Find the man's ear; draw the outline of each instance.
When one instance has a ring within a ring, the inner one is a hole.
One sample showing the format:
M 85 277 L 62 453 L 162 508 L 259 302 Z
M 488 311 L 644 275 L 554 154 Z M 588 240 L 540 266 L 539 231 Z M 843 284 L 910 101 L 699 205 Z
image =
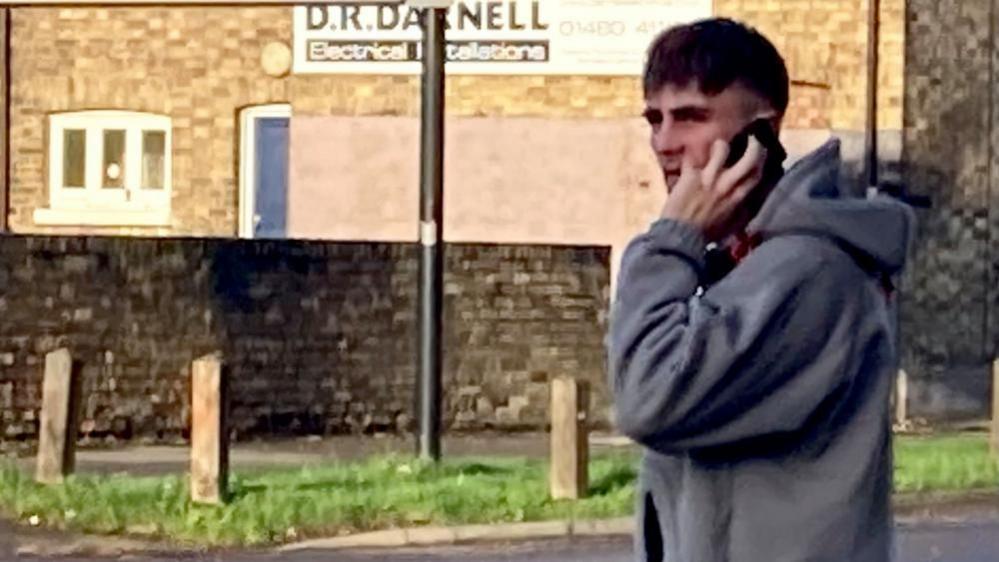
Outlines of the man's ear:
M 768 107 L 756 111 L 751 121 L 754 121 L 760 119 L 764 119 L 769 122 L 775 132 L 779 134 L 782 123 L 783 115 Z
M 768 119 L 776 133 L 779 137 L 782 125 L 783 115 L 775 114 Z
M 771 107 L 767 104 L 762 104 L 765 105 L 756 112 L 755 119 L 765 119 L 769 122 L 775 133 L 779 136 L 784 115 Z

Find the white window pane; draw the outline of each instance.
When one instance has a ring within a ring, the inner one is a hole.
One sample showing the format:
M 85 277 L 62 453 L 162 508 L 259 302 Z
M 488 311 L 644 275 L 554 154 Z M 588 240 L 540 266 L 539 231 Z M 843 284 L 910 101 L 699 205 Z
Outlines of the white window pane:
M 125 166 L 125 130 L 103 130 L 103 171 L 102 188 L 119 189 L 124 188 Z
M 63 133 L 63 153 L 62 157 L 63 169 L 63 188 L 83 188 L 85 184 L 86 137 L 84 129 L 65 129 Z
M 164 189 L 165 161 L 165 132 L 145 130 L 143 134 L 142 163 L 142 187 L 148 189 Z

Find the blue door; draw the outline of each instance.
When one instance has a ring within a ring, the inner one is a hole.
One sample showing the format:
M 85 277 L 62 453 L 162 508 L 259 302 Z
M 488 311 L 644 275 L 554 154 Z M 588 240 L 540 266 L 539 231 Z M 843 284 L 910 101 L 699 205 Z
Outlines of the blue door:
M 255 172 L 256 184 L 254 188 L 254 237 L 263 238 L 282 238 L 286 236 L 287 226 L 289 118 L 281 117 L 256 118 L 255 131 Z

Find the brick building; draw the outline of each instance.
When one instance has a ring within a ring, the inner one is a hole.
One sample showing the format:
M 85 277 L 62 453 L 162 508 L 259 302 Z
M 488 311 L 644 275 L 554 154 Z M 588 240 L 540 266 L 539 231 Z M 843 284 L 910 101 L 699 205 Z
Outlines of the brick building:
M 88 360 L 85 385 L 93 398 L 83 413 L 97 433 L 119 421 L 137 431 L 183 430 L 187 361 L 196 354 L 222 349 L 233 358 L 247 384 L 236 405 L 236 424 L 247 431 L 295 425 L 311 429 L 395 425 L 409 411 L 414 383 L 415 275 L 412 243 L 417 239 L 419 76 L 408 73 L 295 68 L 295 54 L 303 42 L 302 10 L 289 8 L 149 7 L 80 7 L 2 7 L 0 59 L 11 81 L 0 92 L 6 107 L 9 160 L 0 166 L 4 225 L 13 236 L 0 239 L 0 310 L 9 320 L 0 327 L 0 408 L 6 437 L 30 435 L 38 400 L 38 367 L 45 352 L 69 343 Z M 516 64 L 493 74 L 453 73 L 446 82 L 447 126 L 445 238 L 454 245 L 448 260 L 445 417 L 456 425 L 544 425 L 548 377 L 568 372 L 594 382 L 599 421 L 606 405 L 601 344 L 614 265 L 624 244 L 657 213 L 662 199 L 661 177 L 648 150 L 638 73 L 520 73 Z M 835 134 L 843 140 L 848 176 L 858 181 L 865 126 L 868 2 L 861 0 L 691 0 L 689 4 L 751 23 L 772 38 L 787 59 L 793 83 L 783 135 L 793 159 Z M 895 172 L 902 152 L 905 2 L 882 0 L 878 122 L 883 170 Z M 278 244 L 232 237 L 308 239 Z M 527 8 L 518 21 L 529 27 L 535 15 Z
M 73 8 L 5 7 L 8 40 L 10 153 L 6 221 L 14 233 L 277 237 L 338 240 L 410 241 L 417 237 L 419 76 L 399 74 L 299 72 L 288 57 L 303 39 L 292 8 Z M 459 242 L 607 244 L 616 252 L 658 209 L 662 195 L 660 179 L 646 145 L 638 76 L 544 74 L 520 75 L 516 66 L 498 75 L 453 74 L 447 81 L 446 239 Z M 794 156 L 811 148 L 831 133 L 843 137 L 850 159 L 860 161 L 865 120 L 867 4 L 864 0 L 691 0 L 694 9 L 748 21 L 772 38 L 787 58 L 794 84 L 784 138 Z M 903 0 L 884 0 L 882 4 L 880 102 L 883 158 L 897 160 L 901 125 Z M 260 192 L 255 170 L 266 156 L 264 170 L 288 170 L 268 179 L 270 192 Z M 254 150 L 274 141 L 281 150 Z M 278 208 L 276 217 L 260 211 Z

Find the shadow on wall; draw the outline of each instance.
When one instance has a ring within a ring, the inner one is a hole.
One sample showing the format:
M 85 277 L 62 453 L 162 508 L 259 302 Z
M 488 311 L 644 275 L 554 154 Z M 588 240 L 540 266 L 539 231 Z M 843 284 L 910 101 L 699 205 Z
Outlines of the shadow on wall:
M 987 100 L 963 100 L 950 97 L 945 107 L 909 107 L 906 122 L 920 121 L 920 127 L 906 126 L 903 180 L 907 193 L 921 197 L 917 202 L 917 232 L 902 285 L 901 309 L 902 363 L 910 378 L 910 413 L 932 419 L 984 418 L 990 412 L 991 365 L 995 351 L 995 257 L 990 250 L 993 191 L 988 173 L 990 159 L 995 159 L 994 148 L 977 115 L 986 109 Z
M 228 242 L 210 243 L 206 260 L 211 264 L 211 309 L 219 324 L 224 355 L 233 367 L 233 417 L 237 432 L 274 435 L 407 430 L 406 418 L 412 409 L 411 337 L 413 315 L 406 310 L 412 301 L 406 270 L 413 258 L 411 246 L 387 244 L 329 244 L 285 241 Z
M 211 244 L 208 257 L 213 269 L 211 303 L 221 325 L 223 350 L 230 359 L 236 379 L 231 386 L 237 432 L 268 435 L 411 431 L 416 404 L 417 248 L 413 244 L 262 241 L 250 244 L 233 241 Z M 444 354 L 444 426 L 457 429 L 545 427 L 548 413 L 548 379 L 564 374 L 586 378 L 602 390 L 605 363 L 602 343 L 608 305 L 609 252 L 606 248 L 465 244 L 445 247 Z

